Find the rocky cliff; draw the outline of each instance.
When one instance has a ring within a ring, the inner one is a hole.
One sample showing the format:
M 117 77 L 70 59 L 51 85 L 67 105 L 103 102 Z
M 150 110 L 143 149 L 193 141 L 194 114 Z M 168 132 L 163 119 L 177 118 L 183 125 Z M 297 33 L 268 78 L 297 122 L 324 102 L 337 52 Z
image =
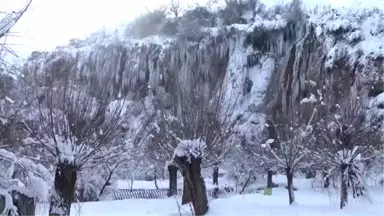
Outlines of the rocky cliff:
M 127 96 L 133 99 L 143 98 L 150 94 L 158 95 L 163 105 L 177 104 L 179 91 L 192 91 L 198 86 L 208 99 L 222 89 L 226 94 L 226 100 L 236 102 L 234 116 L 243 123 L 254 121 L 260 113 L 288 112 L 294 110 L 300 110 L 299 105 L 305 101 L 310 102 L 319 90 L 327 90 L 324 97 L 329 110 L 348 92 L 352 90 L 371 100 L 370 107 L 383 115 L 384 97 L 383 89 L 384 61 L 384 12 L 377 10 L 340 9 L 307 14 L 304 19 L 294 22 L 285 19 L 278 15 L 267 18 L 255 17 L 245 24 L 233 24 L 229 26 L 217 26 L 204 29 L 205 33 L 203 38 L 197 41 L 180 40 L 172 37 L 154 36 L 139 40 L 127 37 L 117 31 L 110 33 L 99 33 L 80 43 L 58 48 L 53 53 L 33 53 L 24 67 L 24 73 L 47 70 L 48 67 L 55 67 L 55 73 L 65 70 L 77 70 L 81 76 L 89 78 L 93 84 L 94 92 L 101 88 L 108 88 L 111 97 Z M 114 84 L 109 86 L 102 85 L 106 78 Z M 309 115 L 303 110 L 303 115 Z

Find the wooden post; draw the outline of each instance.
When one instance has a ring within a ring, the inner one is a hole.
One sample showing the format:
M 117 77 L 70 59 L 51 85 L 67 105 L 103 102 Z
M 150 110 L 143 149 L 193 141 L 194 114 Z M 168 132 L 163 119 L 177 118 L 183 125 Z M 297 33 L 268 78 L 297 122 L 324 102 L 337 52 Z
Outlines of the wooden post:
M 18 211 L 18 215 L 23 215 L 34 216 L 35 214 L 35 205 L 34 198 L 29 197 L 17 191 L 12 191 L 12 196 L 14 205 L 17 207 Z
M 25 195 L 17 191 L 12 191 L 11 196 L 12 196 L 12 200 L 14 205 L 17 209 L 18 213 L 18 215 L 23 215 L 34 216 L 35 214 L 35 202 L 33 196 L 32 198 Z M 1 213 L 4 209 L 5 205 L 5 198 L 2 196 L 0 196 L 0 211 Z

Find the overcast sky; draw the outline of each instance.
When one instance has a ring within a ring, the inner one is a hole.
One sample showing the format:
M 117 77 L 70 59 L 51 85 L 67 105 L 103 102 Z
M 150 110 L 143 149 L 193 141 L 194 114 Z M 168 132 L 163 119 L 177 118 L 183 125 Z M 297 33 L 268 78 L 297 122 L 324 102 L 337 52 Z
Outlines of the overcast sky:
M 8 38 L 8 42 L 13 44 L 13 48 L 22 56 L 26 56 L 33 50 L 49 50 L 59 45 L 65 44 L 72 38 L 81 38 L 106 26 L 113 26 L 123 22 L 129 21 L 146 11 L 146 7 L 150 9 L 157 7 L 163 4 L 167 4 L 170 0 L 34 0 L 29 10 L 12 31 L 17 32 L 17 37 Z M 357 0 L 303 0 L 304 3 L 309 5 L 324 4 L 331 4 L 336 7 L 356 5 Z M 0 10 L 7 11 L 15 10 L 24 4 L 27 0 L 0 0 Z M 375 6 L 384 9 L 384 0 L 363 0 L 363 5 L 367 7 Z M 207 0 L 179 0 L 185 4 L 199 2 L 201 3 Z M 268 5 L 272 5 L 283 0 L 263 0 Z

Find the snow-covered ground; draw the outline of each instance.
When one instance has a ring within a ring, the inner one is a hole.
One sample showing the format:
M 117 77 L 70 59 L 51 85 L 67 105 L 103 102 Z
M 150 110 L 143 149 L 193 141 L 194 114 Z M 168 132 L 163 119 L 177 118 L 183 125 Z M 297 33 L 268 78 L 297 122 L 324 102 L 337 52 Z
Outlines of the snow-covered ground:
M 380 186 L 369 187 L 371 201 L 369 201 L 365 198 L 354 199 L 350 196 L 348 206 L 342 210 L 339 209 L 339 193 L 333 189 L 326 190 L 318 187 L 320 183 L 312 179 L 294 178 L 294 186 L 299 189 L 295 193 L 297 203 L 291 206 L 288 203 L 288 195 L 287 191 L 284 187 L 274 188 L 271 196 L 266 196 L 260 193 L 241 195 L 232 195 L 214 200 L 210 198 L 209 209 L 208 215 L 314 215 L 321 215 L 325 216 L 338 215 L 384 215 L 384 188 Z M 102 215 L 115 216 L 146 215 L 168 215 L 172 216 L 181 215 L 191 215 L 189 205 L 180 206 L 180 197 L 174 198 L 154 199 L 130 199 L 124 200 L 80 203 L 73 205 L 71 213 L 72 216 L 95 216 Z M 135 181 L 132 188 L 142 188 L 155 189 L 154 181 Z M 48 209 L 48 204 L 38 206 L 36 215 L 47 215 Z M 286 180 L 284 175 L 274 175 L 273 182 L 280 184 L 285 184 Z M 130 188 L 129 181 L 118 181 L 117 186 L 122 189 L 125 188 Z M 167 188 L 168 184 L 168 180 L 159 180 L 158 183 L 159 188 Z M 235 183 L 227 179 L 218 179 L 223 184 L 233 186 Z M 207 178 L 205 181 L 208 188 L 212 188 L 211 179 Z M 265 185 L 265 179 L 261 179 L 255 184 L 261 186 Z M 179 188 L 182 188 L 182 182 L 179 178 Z
M 131 185 L 131 181 L 127 180 L 119 180 L 115 182 L 114 188 L 119 189 L 156 189 L 154 181 L 134 181 L 132 188 Z M 294 178 L 294 187 L 300 189 L 308 189 L 321 188 L 322 182 L 318 179 Z M 232 187 L 236 191 L 236 180 L 230 179 L 224 177 L 219 179 L 219 188 L 228 187 Z M 285 175 L 278 174 L 273 176 L 273 182 L 280 185 L 286 185 L 287 180 Z M 378 186 L 380 180 L 384 179 L 384 176 L 380 175 L 373 178 L 366 179 L 366 184 L 370 186 Z M 157 182 L 159 189 L 167 189 L 169 186 L 169 179 L 158 179 Z M 261 178 L 252 184 L 252 188 L 264 187 L 266 184 L 266 178 Z M 213 189 L 214 187 L 212 178 L 208 177 L 204 178 L 207 189 Z M 178 188 L 183 189 L 183 182 L 182 178 L 178 178 L 177 182 L 178 184 Z
M 335 192 L 330 192 L 321 190 L 307 189 L 301 189 L 296 192 L 297 205 L 288 206 L 288 197 L 286 188 L 274 188 L 271 196 L 266 196 L 262 194 L 258 194 L 238 195 L 227 198 L 222 198 L 210 201 L 208 215 L 304 215 L 321 215 L 325 216 L 336 215 L 384 215 L 384 207 L 383 188 L 377 187 L 371 188 L 372 204 L 363 199 L 350 199 L 349 205 L 341 211 L 338 207 L 338 194 Z M 180 198 L 166 198 L 162 199 L 155 199 L 151 200 L 141 199 L 132 199 L 115 201 L 93 202 L 83 203 L 74 205 L 71 212 L 71 216 L 92 216 L 105 215 L 114 216 L 145 215 L 179 215 L 179 209 Z M 48 206 L 39 206 L 37 210 L 37 215 L 47 215 Z M 181 215 L 190 215 L 190 206 L 185 205 L 180 208 Z

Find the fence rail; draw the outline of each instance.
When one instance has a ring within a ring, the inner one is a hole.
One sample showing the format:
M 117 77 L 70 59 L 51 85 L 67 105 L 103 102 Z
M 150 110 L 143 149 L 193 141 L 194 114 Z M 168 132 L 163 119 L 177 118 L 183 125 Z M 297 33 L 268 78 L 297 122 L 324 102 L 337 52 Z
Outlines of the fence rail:
M 168 189 L 118 189 L 113 191 L 113 195 L 115 200 L 134 199 L 156 199 L 163 198 L 167 197 L 168 191 Z M 219 194 L 233 192 L 233 188 L 224 188 L 226 189 L 221 189 L 219 190 Z M 177 191 L 177 195 L 182 195 L 183 190 L 182 189 L 178 189 Z M 213 189 L 208 189 L 207 192 L 208 195 L 212 195 Z
M 168 191 L 168 189 L 117 189 L 119 190 L 114 190 L 114 198 L 115 200 L 132 199 L 155 199 L 167 197 Z M 181 195 L 182 194 L 182 190 L 178 189 L 176 194 Z

